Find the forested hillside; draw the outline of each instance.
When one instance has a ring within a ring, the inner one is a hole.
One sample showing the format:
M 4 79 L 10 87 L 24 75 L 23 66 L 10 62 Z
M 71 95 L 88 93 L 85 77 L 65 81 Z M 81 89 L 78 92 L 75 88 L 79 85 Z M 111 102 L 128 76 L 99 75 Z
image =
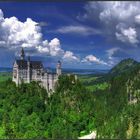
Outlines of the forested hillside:
M 49 98 L 48 98 L 46 90 L 42 89 L 37 83 L 33 82 L 30 84 L 23 84 L 17 88 L 14 83 L 9 80 L 0 84 L 0 107 L 1 105 L 0 112 L 0 138 L 76 138 L 82 134 L 87 133 L 91 130 L 95 129 L 94 120 L 94 112 L 93 108 L 94 104 L 94 98 L 93 94 L 89 93 L 85 90 L 84 86 L 81 85 L 79 81 L 74 81 L 74 77 L 62 76 L 59 81 L 59 86 L 58 84 L 56 92 Z
M 0 138 L 77 138 L 84 135 L 89 133 L 95 129 L 97 133 L 97 138 L 140 138 L 140 106 L 139 99 L 140 95 L 138 91 L 140 90 L 140 85 L 139 87 L 140 79 L 140 67 L 139 65 L 131 69 L 126 70 L 122 73 L 109 78 L 105 82 L 100 80 L 100 82 L 93 82 L 99 78 L 97 77 L 92 77 L 84 76 L 80 77 L 76 80 L 73 75 L 69 76 L 63 75 L 59 77 L 59 81 L 56 87 L 56 91 L 49 97 L 45 89 L 41 88 L 38 83 L 34 82 L 27 84 L 21 84 L 18 88 L 11 80 L 1 81 L 0 84 Z M 137 103 L 130 104 L 129 99 L 129 94 L 128 86 L 131 90 L 131 94 L 134 94 L 137 99 Z M 86 84 L 88 80 L 90 82 Z
M 132 69 L 138 66 L 139 64 L 140 66 L 139 62 L 135 61 L 134 59 L 128 58 L 126 59 L 125 59 L 121 61 L 109 71 L 109 74 L 111 74 L 115 75 L 120 74 L 127 71 Z

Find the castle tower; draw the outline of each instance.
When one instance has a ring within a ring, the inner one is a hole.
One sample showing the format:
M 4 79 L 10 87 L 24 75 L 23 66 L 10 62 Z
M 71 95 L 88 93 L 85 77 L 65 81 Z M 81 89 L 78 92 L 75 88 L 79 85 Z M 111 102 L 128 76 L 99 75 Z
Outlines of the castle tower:
M 24 49 L 22 47 L 21 51 L 21 55 L 20 53 L 21 60 L 24 60 L 25 56 Z
M 30 64 L 30 56 L 28 56 L 27 67 L 27 83 L 30 83 L 31 79 L 31 70 L 30 67 L 31 69 Z
M 61 70 L 61 63 L 62 62 L 58 61 L 56 71 L 56 73 L 58 76 L 61 75 L 62 71 Z

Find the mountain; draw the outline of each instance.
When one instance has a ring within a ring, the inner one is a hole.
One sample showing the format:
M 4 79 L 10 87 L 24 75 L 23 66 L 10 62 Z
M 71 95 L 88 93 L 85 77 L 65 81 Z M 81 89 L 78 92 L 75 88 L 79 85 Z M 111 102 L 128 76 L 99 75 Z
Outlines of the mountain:
M 109 74 L 113 75 L 117 75 L 127 71 L 131 70 L 136 67 L 140 65 L 140 63 L 134 60 L 135 59 L 127 58 L 129 59 L 125 59 L 121 61 L 114 67 L 109 71 Z
M 106 74 L 100 77 L 96 80 L 95 79 L 94 83 L 98 83 L 108 81 L 112 78 L 117 76 L 121 74 L 129 73 L 131 76 L 131 72 L 133 73 L 135 71 L 137 72 L 140 68 L 140 63 L 134 60 L 135 59 L 127 58 L 129 59 L 124 59 L 121 61 L 116 65 Z M 128 74 L 127 78 L 129 76 Z

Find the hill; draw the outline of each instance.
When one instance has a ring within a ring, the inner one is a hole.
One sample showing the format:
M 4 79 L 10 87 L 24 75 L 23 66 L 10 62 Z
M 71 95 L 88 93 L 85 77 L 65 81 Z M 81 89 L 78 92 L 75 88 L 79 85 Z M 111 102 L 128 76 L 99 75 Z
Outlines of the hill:
M 140 63 L 130 58 L 126 59 L 125 59 L 121 61 L 114 67 L 109 71 L 109 74 L 114 75 L 116 75 L 122 73 L 126 71 L 129 71 L 130 69 L 134 69 L 133 68 L 138 66 L 139 64 L 140 66 Z
M 89 75 L 80 76 L 80 78 L 82 82 L 83 84 L 84 82 L 84 85 L 91 87 L 95 87 L 95 85 L 102 85 L 102 84 L 110 81 L 111 79 L 120 75 L 121 75 L 122 77 L 125 72 L 126 74 L 127 75 L 131 75 L 131 71 L 132 73 L 137 70 L 138 71 L 140 67 L 140 63 L 130 58 L 126 59 L 125 59 L 121 61 L 116 65 L 109 71 L 108 72 L 108 73 L 92 75 L 87 76 Z M 129 76 L 127 76 L 125 76 L 127 77 Z

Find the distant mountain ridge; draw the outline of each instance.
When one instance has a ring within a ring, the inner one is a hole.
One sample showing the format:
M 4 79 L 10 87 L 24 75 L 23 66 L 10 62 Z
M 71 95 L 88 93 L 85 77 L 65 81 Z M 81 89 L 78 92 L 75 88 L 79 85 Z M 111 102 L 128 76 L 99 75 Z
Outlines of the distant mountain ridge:
M 64 74 L 67 73 L 71 73 L 83 75 L 90 74 L 88 75 L 95 74 L 104 74 L 108 73 L 109 70 L 104 69 L 106 70 L 98 69 L 73 69 L 75 68 L 71 69 L 73 68 L 67 69 L 69 68 L 64 68 L 62 69 Z M 2 67 L 0 67 L 0 72 L 12 72 L 12 68 Z M 51 68 L 49 69 L 51 72 L 55 72 L 57 70 L 55 68 Z M 49 68 L 44 68 L 47 69 Z
M 127 58 L 129 59 L 125 59 L 121 61 L 115 66 L 110 70 L 108 74 L 115 75 L 117 75 L 127 71 L 131 70 L 136 67 L 139 66 L 140 66 L 140 63 L 134 60 L 135 59 Z
M 4 67 L 0 67 L 0 72 L 12 72 L 12 68 Z

